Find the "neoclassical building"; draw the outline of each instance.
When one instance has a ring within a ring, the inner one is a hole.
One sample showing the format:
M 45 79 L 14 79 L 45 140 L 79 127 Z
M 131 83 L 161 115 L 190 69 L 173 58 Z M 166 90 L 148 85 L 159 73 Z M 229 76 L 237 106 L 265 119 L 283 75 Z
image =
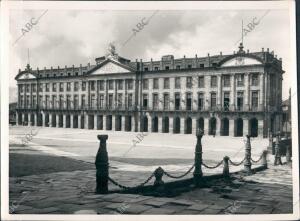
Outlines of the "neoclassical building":
M 47 127 L 56 127 L 122 131 L 143 131 L 165 133 L 195 133 L 197 128 L 202 128 L 207 135 L 236 136 L 243 136 L 247 134 L 254 136 L 268 136 L 268 129 L 274 132 L 281 130 L 282 112 L 281 108 L 282 98 L 282 60 L 267 49 L 255 52 L 244 51 L 241 43 L 238 51 L 228 55 L 221 54 L 212 56 L 187 58 L 176 59 L 171 55 L 162 56 L 160 61 L 137 61 L 133 62 L 117 55 L 113 46 L 108 55 L 96 58 L 94 65 L 50 68 L 33 70 L 29 65 L 15 77 L 18 87 L 18 102 L 16 120 L 18 125 L 31 125 Z

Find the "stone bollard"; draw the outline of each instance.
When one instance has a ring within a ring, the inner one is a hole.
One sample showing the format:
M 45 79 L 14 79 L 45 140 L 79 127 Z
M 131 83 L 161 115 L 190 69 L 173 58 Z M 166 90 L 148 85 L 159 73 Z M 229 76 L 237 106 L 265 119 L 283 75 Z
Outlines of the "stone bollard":
M 262 166 L 265 168 L 267 168 L 267 157 L 268 151 L 266 150 L 264 150 L 262 154 Z
M 269 131 L 269 143 L 268 147 L 269 153 L 270 151 L 273 155 L 274 154 L 273 151 L 273 135 L 271 131 Z
M 274 165 L 278 165 L 278 164 L 282 165 L 281 157 L 280 153 L 279 140 L 279 135 L 278 133 L 276 137 L 275 148 L 275 156 Z
M 109 168 L 108 155 L 106 147 L 106 140 L 108 139 L 108 135 L 99 135 L 96 137 L 100 140 L 100 144 L 96 157 L 95 166 L 96 164 L 96 193 L 99 194 L 104 194 L 108 193 L 108 186 Z
M 246 135 L 247 139 L 245 147 L 245 156 L 244 171 L 247 173 L 252 173 L 251 170 L 251 149 L 250 136 L 248 135 Z
M 289 145 L 287 145 L 286 150 L 286 162 L 289 163 L 291 162 L 291 146 Z
M 194 161 L 195 166 L 194 173 L 193 173 L 195 185 L 198 186 L 200 185 L 201 179 L 203 175 L 202 170 L 202 147 L 201 140 L 203 136 L 204 133 L 203 132 L 201 129 L 198 129 L 196 134 L 197 138 L 197 141 L 195 149 L 195 163 Z
M 155 178 L 154 185 L 156 187 L 162 186 L 164 183 L 162 179 L 163 173 L 164 175 L 164 170 L 160 167 L 159 167 L 155 170 L 154 174 Z
M 228 160 L 229 162 L 229 157 L 227 156 L 226 155 L 223 159 L 223 175 L 225 178 L 229 178 L 230 175 L 229 170 L 229 165 Z

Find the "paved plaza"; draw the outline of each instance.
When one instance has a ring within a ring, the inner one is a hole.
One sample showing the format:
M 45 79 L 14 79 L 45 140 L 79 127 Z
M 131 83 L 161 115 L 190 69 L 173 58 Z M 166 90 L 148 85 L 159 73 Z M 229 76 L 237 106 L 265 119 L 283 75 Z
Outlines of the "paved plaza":
M 195 135 L 154 134 L 146 134 L 134 147 L 133 142 L 140 133 L 102 131 L 75 129 L 23 127 L 10 127 L 10 158 L 16 160 L 12 164 L 22 160 L 23 173 L 16 174 L 16 165 L 10 167 L 10 213 L 25 214 L 261 214 L 292 213 L 293 209 L 292 196 L 292 173 L 290 165 L 272 166 L 273 156 L 268 156 L 269 169 L 258 172 L 250 176 L 235 175 L 230 183 L 221 179 L 211 182 L 209 187 L 199 188 L 189 187 L 163 197 L 133 194 L 113 193 L 106 195 L 94 195 L 96 182 L 94 161 L 100 143 L 96 138 L 98 134 L 109 134 L 107 147 L 110 160 L 110 176 L 117 180 L 124 185 L 133 186 L 144 181 L 159 165 L 170 173 L 180 175 L 189 169 L 193 163 L 196 140 Z M 210 165 L 215 165 L 226 155 L 236 162 L 240 161 L 244 158 L 245 148 L 244 138 L 203 136 L 203 161 Z M 269 143 L 266 139 L 252 138 L 251 142 L 253 159 L 257 159 Z M 27 144 L 21 146 L 21 139 L 32 130 L 35 134 Z M 204 175 L 222 173 L 222 167 L 212 170 L 203 168 Z M 230 166 L 230 172 L 242 170 L 243 165 L 235 167 Z M 30 169 L 35 162 L 41 162 L 34 171 Z M 109 190 L 118 190 L 116 186 L 110 183 Z M 45 168 L 49 162 L 57 164 Z M 165 183 L 172 179 L 163 177 Z M 188 177 L 192 176 L 191 172 Z M 154 180 L 149 183 L 153 184 Z

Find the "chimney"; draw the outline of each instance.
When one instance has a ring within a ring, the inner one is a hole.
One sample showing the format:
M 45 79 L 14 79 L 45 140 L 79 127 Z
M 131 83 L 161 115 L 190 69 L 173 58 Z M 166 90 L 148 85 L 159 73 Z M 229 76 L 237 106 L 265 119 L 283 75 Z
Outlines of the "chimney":
M 222 50 L 220 53 L 221 57 L 222 55 Z
M 247 54 L 249 54 L 249 49 L 247 49 Z
M 197 54 L 195 54 L 196 59 L 197 58 Z
M 269 52 L 269 48 L 267 48 L 267 52 Z
M 19 69 L 19 74 L 21 71 L 21 69 Z
M 60 69 L 59 65 L 58 67 L 58 71 Z
M 262 48 L 262 52 L 264 52 L 264 48 Z
M 235 54 L 235 51 L 232 53 Z
M 275 55 L 275 58 L 277 58 L 277 55 Z
M 274 57 L 274 51 L 271 51 L 271 53 Z
M 282 61 L 282 58 L 279 58 L 280 61 Z

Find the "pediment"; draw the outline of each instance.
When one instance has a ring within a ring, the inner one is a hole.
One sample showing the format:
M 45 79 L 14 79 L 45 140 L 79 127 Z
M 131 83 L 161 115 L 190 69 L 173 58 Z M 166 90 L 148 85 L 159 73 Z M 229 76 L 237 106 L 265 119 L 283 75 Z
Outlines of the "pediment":
M 234 66 L 252 65 L 262 64 L 263 63 L 259 61 L 256 59 L 242 56 L 239 56 L 235 57 L 225 62 L 221 65 L 221 67 Z
M 117 62 L 108 61 L 103 64 L 99 65 L 101 66 L 99 67 L 94 70 L 90 72 L 90 75 L 95 75 L 108 74 L 125 73 L 131 73 L 132 71 L 128 68 L 127 68 L 123 65 L 117 63 Z
M 22 73 L 21 75 L 19 75 L 17 79 L 20 80 L 21 80 L 36 79 L 36 75 L 35 77 L 32 73 L 28 72 L 26 72 Z

